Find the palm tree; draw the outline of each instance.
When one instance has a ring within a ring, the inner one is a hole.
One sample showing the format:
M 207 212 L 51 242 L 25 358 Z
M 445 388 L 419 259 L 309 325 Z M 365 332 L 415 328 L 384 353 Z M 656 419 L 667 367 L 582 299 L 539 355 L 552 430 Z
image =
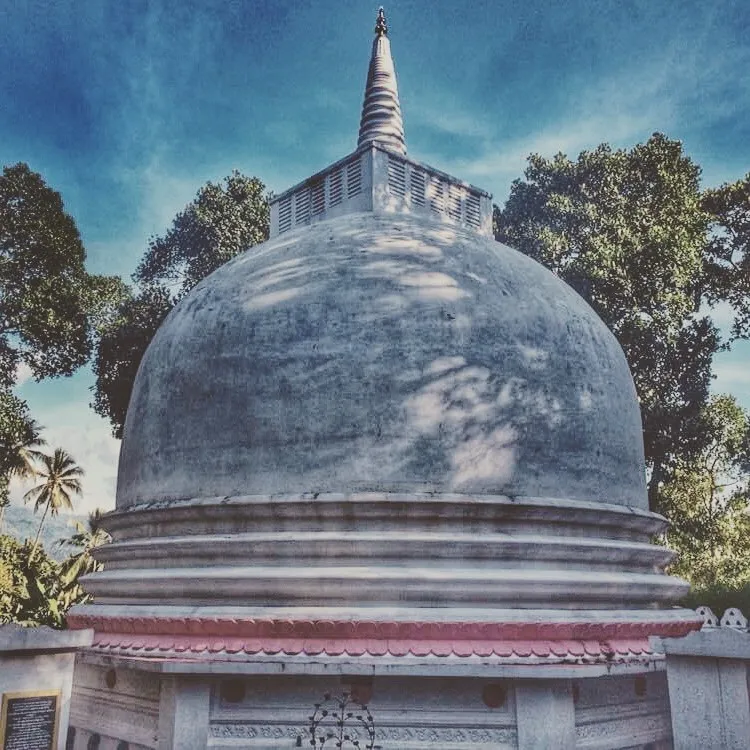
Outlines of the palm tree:
M 46 441 L 39 436 L 39 432 L 44 428 L 33 419 L 29 420 L 30 439 L 25 440 L 21 439 L 16 446 L 17 456 L 17 460 L 16 465 L 11 468 L 10 474 L 20 479 L 32 479 L 38 477 L 38 462 L 42 460 L 45 454 L 36 448 L 46 445 Z
M 69 454 L 59 447 L 52 456 L 42 453 L 37 475 L 43 482 L 24 494 L 24 502 L 34 501 L 34 512 L 38 511 L 40 507 L 44 506 L 44 510 L 30 554 L 30 560 L 34 556 L 43 525 L 48 511 L 54 516 L 62 508 L 73 510 L 72 496 L 79 496 L 83 493 L 80 478 L 84 473 Z
M 75 520 L 74 524 L 77 533 L 66 539 L 62 539 L 57 543 L 61 546 L 71 546 L 80 550 L 63 561 L 61 568 L 63 583 L 67 586 L 73 584 L 81 576 L 99 569 L 99 565 L 90 554 L 92 550 L 109 542 L 111 538 L 108 532 L 102 527 L 102 512 L 98 509 L 89 514 L 86 525 Z
M 11 451 L 13 462 L 9 467 L 7 479 L 16 478 L 23 480 L 34 479 L 38 476 L 37 466 L 44 454 L 36 449 L 46 444 L 45 440 L 39 437 L 39 432 L 44 428 L 33 419 L 29 419 L 22 434 L 18 435 L 16 444 L 12 446 Z M 4 498 L 0 498 L 0 534 L 3 527 L 5 510 L 9 503 L 8 495 Z

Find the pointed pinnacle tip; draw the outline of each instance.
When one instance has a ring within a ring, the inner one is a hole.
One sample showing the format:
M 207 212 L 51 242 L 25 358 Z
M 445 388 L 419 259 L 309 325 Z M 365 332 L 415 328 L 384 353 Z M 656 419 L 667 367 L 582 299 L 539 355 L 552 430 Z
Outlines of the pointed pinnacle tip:
M 377 36 L 383 35 L 387 35 L 388 31 L 387 23 L 383 6 L 379 6 L 378 15 L 376 20 L 375 33 Z

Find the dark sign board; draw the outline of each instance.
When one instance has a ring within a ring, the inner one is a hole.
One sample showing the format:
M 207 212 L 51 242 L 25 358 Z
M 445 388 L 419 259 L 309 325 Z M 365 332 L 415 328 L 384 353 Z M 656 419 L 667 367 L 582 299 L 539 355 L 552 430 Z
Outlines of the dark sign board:
M 60 692 L 34 691 L 3 693 L 0 717 L 0 749 L 5 750 L 57 750 L 56 746 L 60 700 Z

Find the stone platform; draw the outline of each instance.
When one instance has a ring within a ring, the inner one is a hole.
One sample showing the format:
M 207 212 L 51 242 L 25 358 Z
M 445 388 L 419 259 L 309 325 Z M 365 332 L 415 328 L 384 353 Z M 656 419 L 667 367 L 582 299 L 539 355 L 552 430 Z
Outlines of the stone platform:
M 660 572 L 673 554 L 649 542 L 665 523 L 658 514 L 619 505 L 547 498 L 370 492 L 364 493 L 206 498 L 129 507 L 107 517 L 114 541 L 96 552 L 107 568 L 85 581 L 97 603 L 78 607 L 69 616 L 70 627 L 94 629 L 94 641 L 79 665 L 73 704 L 74 750 L 87 750 L 100 737 L 99 750 L 166 749 L 311 747 L 309 719 L 319 702 L 347 691 L 366 703 L 373 717 L 373 750 L 501 748 L 643 748 L 665 750 L 671 747 L 671 722 L 664 670 L 665 656 L 652 648 L 652 636 L 679 637 L 701 626 L 703 620 L 692 611 L 666 606 L 685 591 L 685 583 Z
M 338 660 L 292 659 L 281 654 L 263 659 L 201 659 L 183 652 L 182 658 L 108 656 L 91 651 L 77 668 L 71 725 L 77 728 L 72 750 L 89 749 L 92 736 L 100 738 L 99 750 L 250 748 L 271 750 L 310 746 L 310 726 L 316 703 L 331 703 L 346 692 L 365 703 L 372 717 L 374 748 L 389 750 L 550 749 L 564 748 L 666 750 L 672 747 L 668 693 L 663 658 L 650 652 L 635 659 L 614 658 L 609 665 L 575 660 L 543 667 L 537 657 L 517 657 L 514 664 L 495 658 L 475 657 L 469 661 L 453 657 L 374 660 L 341 656 Z M 367 731 L 349 723 L 346 732 L 369 748 Z

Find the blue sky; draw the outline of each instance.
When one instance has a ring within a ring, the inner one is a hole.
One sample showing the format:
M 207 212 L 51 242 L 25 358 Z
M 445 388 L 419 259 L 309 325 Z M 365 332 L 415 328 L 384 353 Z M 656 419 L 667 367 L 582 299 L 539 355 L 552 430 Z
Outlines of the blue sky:
M 0 165 L 25 161 L 60 191 L 83 236 L 91 271 L 129 277 L 152 234 L 160 234 L 206 180 L 218 180 L 236 167 L 279 192 L 354 149 L 377 4 L 358 1 L 162 0 L 0 1 Z M 744 2 L 546 2 L 395 0 L 386 7 L 410 155 L 490 190 L 501 204 L 530 152 L 577 154 L 604 141 L 629 147 L 658 130 L 683 141 L 686 151 L 703 167 L 704 186 L 739 179 L 750 170 L 750 11 Z M 118 446 L 105 423 L 88 408 L 92 378 L 88 370 L 69 378 L 38 384 L 26 380 L 18 389 L 46 430 L 49 443 L 66 447 L 88 472 L 83 509 L 113 507 Z M 750 409 L 750 345 L 742 343 L 716 361 L 716 390 L 734 393 Z M 727 324 L 727 311 L 718 310 L 717 322 Z

